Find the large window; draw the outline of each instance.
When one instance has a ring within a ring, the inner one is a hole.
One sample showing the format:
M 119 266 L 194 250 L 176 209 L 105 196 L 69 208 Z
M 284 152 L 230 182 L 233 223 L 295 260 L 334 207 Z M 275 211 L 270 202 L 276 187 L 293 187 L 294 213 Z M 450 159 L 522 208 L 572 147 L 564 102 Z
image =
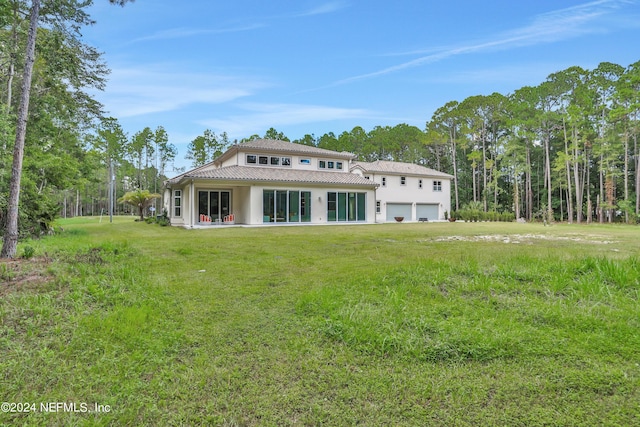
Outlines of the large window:
M 311 222 L 311 213 L 310 209 L 311 195 L 310 191 L 280 190 L 263 190 L 263 222 L 267 223 L 278 222 Z
M 366 221 L 366 193 L 344 192 L 327 192 L 327 220 L 331 222 L 338 221 Z
M 173 203 L 174 209 L 174 217 L 180 217 L 181 215 L 181 190 L 174 190 L 174 205 Z

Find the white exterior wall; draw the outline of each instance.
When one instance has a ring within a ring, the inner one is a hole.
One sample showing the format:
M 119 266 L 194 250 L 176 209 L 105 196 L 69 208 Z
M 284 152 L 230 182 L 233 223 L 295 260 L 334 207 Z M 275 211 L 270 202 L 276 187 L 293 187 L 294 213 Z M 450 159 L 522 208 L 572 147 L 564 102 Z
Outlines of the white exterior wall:
M 268 223 L 265 225 L 302 224 L 344 224 L 349 222 L 341 221 L 327 221 L 327 192 L 352 192 L 365 193 L 366 217 L 366 223 L 374 223 L 376 218 L 375 211 L 375 191 L 368 189 L 338 188 L 322 188 L 306 186 L 276 185 L 251 185 L 251 189 L 250 204 L 252 208 L 251 216 L 249 224 L 265 224 L 263 221 L 263 190 L 282 190 L 305 191 L 311 192 L 311 222 L 277 223 Z M 363 221 L 358 221 L 358 223 L 363 223 Z
M 383 174 L 373 174 L 365 173 L 362 175 L 367 176 L 380 185 L 377 190 L 377 200 L 381 202 L 380 211 L 376 216 L 378 222 L 387 222 L 387 214 L 386 207 L 388 203 L 394 203 L 411 204 L 411 218 L 405 218 L 405 221 L 416 221 L 419 219 L 416 212 L 416 204 L 438 204 L 438 220 L 443 220 L 445 211 L 450 212 L 450 179 L 445 178 L 402 175 L 406 177 L 406 181 L 405 185 L 401 185 L 401 175 Z M 442 185 L 442 191 L 433 191 L 433 181 L 441 181 Z M 386 186 L 382 185 L 383 181 L 383 177 L 386 178 Z M 422 188 L 419 188 L 419 180 L 422 180 Z M 428 218 L 432 220 L 437 218 Z
M 375 203 L 375 191 L 371 189 L 334 188 L 288 185 L 269 185 L 255 184 L 240 186 L 235 183 L 229 185 L 221 184 L 212 185 L 211 182 L 194 180 L 193 184 L 189 183 L 182 187 L 174 187 L 171 191 L 171 201 L 167 209 L 170 214 L 171 225 L 180 226 L 189 228 L 199 224 L 199 218 L 197 218 L 197 196 L 199 190 L 227 190 L 231 192 L 231 212 L 235 217 L 235 224 L 259 225 L 264 224 L 263 219 L 263 190 L 280 190 L 307 191 L 311 192 L 311 222 L 276 223 L 272 225 L 297 224 L 344 224 L 348 221 L 327 222 L 327 192 L 352 192 L 365 193 L 366 217 L 366 223 L 372 223 L 376 222 Z M 176 188 L 182 190 L 182 216 L 178 217 L 173 217 L 173 192 Z

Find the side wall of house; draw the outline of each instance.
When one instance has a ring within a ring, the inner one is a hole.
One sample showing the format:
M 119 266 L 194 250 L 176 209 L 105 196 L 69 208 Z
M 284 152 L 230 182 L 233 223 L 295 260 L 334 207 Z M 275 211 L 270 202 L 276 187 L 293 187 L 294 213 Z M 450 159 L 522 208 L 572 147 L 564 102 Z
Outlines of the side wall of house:
M 450 195 L 451 189 L 450 178 L 385 174 L 383 173 L 371 174 L 363 173 L 381 186 L 377 190 L 377 200 L 380 204 L 380 211 L 376 214 L 377 222 L 387 222 L 393 220 L 393 211 L 401 212 L 406 221 L 417 221 L 422 218 L 427 218 L 431 220 L 443 220 L 445 216 L 445 211 L 450 211 Z M 402 176 L 404 179 L 404 185 L 401 180 Z M 437 211 L 436 215 L 430 213 Z M 428 216 L 425 212 L 429 212 Z

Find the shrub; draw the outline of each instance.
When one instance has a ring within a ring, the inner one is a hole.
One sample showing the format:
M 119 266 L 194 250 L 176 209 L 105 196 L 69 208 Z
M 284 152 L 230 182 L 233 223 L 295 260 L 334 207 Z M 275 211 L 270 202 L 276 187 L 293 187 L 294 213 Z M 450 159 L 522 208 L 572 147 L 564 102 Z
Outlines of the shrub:
M 25 246 L 23 249 L 22 258 L 25 259 L 30 259 L 34 256 L 35 252 L 35 249 L 31 246 Z

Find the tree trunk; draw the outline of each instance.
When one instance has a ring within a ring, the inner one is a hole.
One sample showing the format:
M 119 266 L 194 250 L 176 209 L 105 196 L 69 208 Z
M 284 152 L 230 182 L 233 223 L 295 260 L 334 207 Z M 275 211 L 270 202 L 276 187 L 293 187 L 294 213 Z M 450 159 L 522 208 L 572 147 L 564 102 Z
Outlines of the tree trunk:
M 550 138 L 548 134 L 545 137 L 545 173 L 547 180 L 547 219 L 550 224 L 553 220 L 552 195 L 551 175 L 550 148 Z
M 455 203 L 455 208 L 457 212 L 459 209 L 459 197 L 458 186 L 457 165 L 456 140 L 455 129 L 452 136 L 450 134 L 451 140 L 452 159 L 453 171 L 454 181 Z
M 18 234 L 18 210 L 20 191 L 20 187 L 28 114 L 29 102 L 33 69 L 35 58 L 35 48 L 40 6 L 40 0 L 33 0 L 30 17 L 30 24 L 28 36 L 24 71 L 21 89 L 21 97 L 16 129 L 16 135 L 10 184 L 10 190 L 8 202 L 7 222 L 0 258 L 14 258 L 17 250 Z
M 624 200 L 627 204 L 629 197 L 629 175 L 628 177 L 629 170 L 629 137 L 628 130 L 626 130 L 624 136 Z M 625 223 L 629 223 L 628 204 L 625 210 Z
M 563 130 L 565 145 L 565 163 L 567 178 L 567 189 L 566 193 L 567 199 L 567 210 L 568 222 L 569 224 L 573 223 L 573 208 L 572 199 L 571 176 L 571 167 L 569 159 L 568 141 L 566 125 L 564 118 L 563 119 Z
M 573 144 L 573 163 L 574 180 L 576 196 L 575 204 L 576 210 L 576 219 L 577 223 L 581 223 L 583 218 L 583 191 L 584 187 L 580 184 L 579 162 L 579 158 L 577 134 L 577 130 L 574 125 L 572 132 Z
M 599 197 L 597 206 L 598 212 L 598 217 L 599 223 L 604 223 L 604 209 L 603 204 L 605 199 L 604 192 L 604 174 L 603 170 L 604 166 L 604 159 L 602 154 L 600 155 L 599 180 Z
M 533 205 L 533 193 L 532 186 L 531 163 L 531 153 L 529 145 L 527 143 L 526 154 L 526 161 L 527 165 L 526 174 L 526 218 L 528 221 L 532 221 Z

